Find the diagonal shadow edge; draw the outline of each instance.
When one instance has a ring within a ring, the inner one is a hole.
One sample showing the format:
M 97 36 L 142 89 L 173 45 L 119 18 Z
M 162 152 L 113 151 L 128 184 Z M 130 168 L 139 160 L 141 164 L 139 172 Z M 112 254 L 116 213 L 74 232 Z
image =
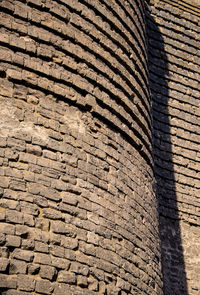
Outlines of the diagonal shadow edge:
M 163 289 L 164 295 L 188 295 L 188 291 L 181 235 L 180 223 L 178 213 L 175 175 L 174 171 L 171 136 L 168 108 L 169 90 L 167 78 L 169 74 L 168 63 L 168 58 L 165 49 L 165 45 L 163 37 L 157 24 L 149 9 L 147 7 L 146 19 L 148 46 L 149 74 L 149 80 L 152 103 L 152 111 L 153 139 L 154 169 L 156 181 L 156 195 L 158 204 L 159 218 L 159 229 L 161 248 L 161 260 L 163 280 Z M 162 115 L 163 112 L 165 116 Z

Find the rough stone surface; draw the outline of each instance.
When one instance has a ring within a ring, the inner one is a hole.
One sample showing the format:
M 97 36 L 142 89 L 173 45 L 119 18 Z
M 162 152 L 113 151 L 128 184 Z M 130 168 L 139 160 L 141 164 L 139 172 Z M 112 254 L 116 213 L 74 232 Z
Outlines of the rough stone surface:
M 199 84 L 200 72 L 199 68 L 200 62 L 199 48 L 200 44 L 199 18 L 200 14 L 200 7 L 196 4 L 200 1 L 173 1 L 164 0 L 160 1 L 151 1 L 150 13 L 148 17 L 149 55 L 150 82 L 153 104 L 154 147 L 155 169 L 157 184 L 157 194 L 159 205 L 160 220 L 159 225 L 162 250 L 162 269 L 164 280 L 164 291 L 165 295 L 200 294 L 200 273 L 199 269 L 200 257 L 200 205 L 199 201 L 200 175 L 200 155 L 199 151 L 200 137 L 200 115 Z
M 134 294 L 169 295 L 197 295 L 199 291 L 199 190 L 200 186 L 199 165 L 200 160 L 199 147 L 199 29 L 198 25 L 199 7 L 197 2 L 164 0 L 160 1 L 128 0 L 72 0 L 1 0 L 0 5 L 0 293 L 18 295 L 36 294 L 71 295 L 95 294 L 116 295 Z M 154 141 L 152 145 L 152 124 Z

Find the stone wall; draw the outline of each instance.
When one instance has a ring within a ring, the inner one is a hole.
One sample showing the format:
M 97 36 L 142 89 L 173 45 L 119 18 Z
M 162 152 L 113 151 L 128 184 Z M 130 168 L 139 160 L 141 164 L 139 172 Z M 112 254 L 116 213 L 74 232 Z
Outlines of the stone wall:
M 162 267 L 164 278 L 164 293 L 169 295 L 176 294 L 199 294 L 200 290 L 200 203 L 199 195 L 200 185 L 200 115 L 199 83 L 200 79 L 200 35 L 199 22 L 200 10 L 199 1 L 178 1 L 165 0 L 161 1 L 152 1 L 148 18 L 149 42 L 150 76 L 153 105 L 154 145 L 155 165 L 155 170 L 157 182 L 157 194 L 159 201 L 160 223 L 160 235 L 162 247 Z
M 162 294 L 160 263 L 160 248 L 157 213 L 157 203 L 154 190 L 154 184 L 151 136 L 151 112 L 148 79 L 144 6 L 144 1 L 76 0 L 2 0 L 0 4 L 0 137 L 0 222 L 0 272 L 0 287 L 2 295 L 49 294 L 62 295 L 67 294 Z

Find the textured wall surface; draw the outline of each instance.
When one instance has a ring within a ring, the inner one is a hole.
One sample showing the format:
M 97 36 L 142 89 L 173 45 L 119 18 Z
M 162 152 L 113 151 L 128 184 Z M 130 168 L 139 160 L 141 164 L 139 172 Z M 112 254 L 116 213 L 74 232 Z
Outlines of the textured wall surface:
M 149 98 L 146 44 L 143 1 L 77 0 L 19 0 L 2 0 L 0 4 L 0 84 L 0 185 L 1 189 L 0 210 L 0 284 L 1 294 L 19 295 L 32 294 L 53 294 L 57 295 L 72 294 L 162 294 L 159 239 L 157 212 L 157 203 L 153 189 L 154 185 L 151 137 L 151 114 Z
M 151 1 L 151 11 L 148 17 L 149 41 L 150 76 L 153 106 L 154 143 L 155 169 L 157 184 L 157 195 L 159 200 L 160 222 L 160 235 L 162 247 L 162 266 L 164 278 L 164 293 L 168 295 L 177 294 L 200 294 L 200 167 L 200 83 L 200 35 L 199 20 L 200 12 L 199 1 L 178 1 L 165 0 L 161 1 Z

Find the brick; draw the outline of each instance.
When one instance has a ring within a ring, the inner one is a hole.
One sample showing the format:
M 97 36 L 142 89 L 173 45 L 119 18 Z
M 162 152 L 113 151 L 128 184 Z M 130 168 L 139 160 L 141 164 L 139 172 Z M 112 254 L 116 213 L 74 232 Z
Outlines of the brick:
M 87 276 L 89 273 L 89 267 L 87 265 L 83 265 L 80 263 L 76 262 L 72 262 L 70 267 L 70 271 L 76 273 L 76 274 L 80 274 L 84 276 Z
M 91 267 L 90 270 L 90 272 L 92 275 L 93 276 L 99 280 L 100 281 L 104 281 L 105 279 L 104 275 L 104 271 L 99 269 L 95 267 Z
M 21 212 L 23 212 L 30 215 L 37 216 L 38 216 L 39 212 L 38 208 L 35 204 L 27 203 L 29 202 L 20 201 Z
M 6 218 L 5 217 L 5 211 L 1 212 L 0 213 L 0 219 L 1 223 L 3 220 L 4 222 Z M 0 238 L 0 240 L 1 240 L 1 239 Z M 1 243 L 1 242 L 0 241 L 0 243 Z
M 96 234 L 92 232 L 88 232 L 87 235 L 87 240 L 90 244 L 91 243 L 95 245 L 98 245 L 99 243 L 100 237 Z
M 47 254 L 39 253 L 35 253 L 34 258 L 34 263 L 44 264 L 45 265 L 51 265 L 52 261 L 51 257 Z
M 68 289 L 70 288 L 66 288 L 66 284 L 59 283 L 58 285 L 58 282 L 55 286 L 54 293 L 56 295 L 70 295 L 74 294 Z
M 26 183 L 23 181 L 18 180 L 14 179 L 11 179 L 10 182 L 9 188 L 13 190 L 26 191 Z
M 88 255 L 96 256 L 96 249 L 92 244 L 88 244 L 82 241 L 80 241 L 79 244 L 79 249 L 84 253 Z M 103 249 L 102 250 L 103 252 Z
M 9 178 L 5 176 L 0 176 L 0 187 L 4 188 L 8 188 L 9 184 Z
M 6 247 L 1 247 L 0 250 L 0 257 L 4 258 L 8 258 L 10 253 L 9 254 L 9 249 Z
M 13 258 L 21 260 L 28 262 L 29 262 L 33 261 L 34 253 L 32 251 L 17 249 L 15 249 L 12 256 L 13 256 Z
M 50 280 L 51 281 L 52 281 L 57 272 L 56 273 L 56 268 L 51 266 L 43 265 L 41 265 L 39 274 L 41 278 Z
M 50 251 L 52 255 L 63 258 L 64 256 L 65 258 L 65 248 L 60 246 L 55 245 L 51 245 L 53 246 L 50 246 Z
M 5 234 L 14 235 L 15 233 L 15 226 L 11 224 L 3 223 L 1 223 L 0 230 L 0 232 Z
M 50 221 L 46 219 L 41 218 L 37 218 L 36 221 L 36 225 L 35 223 L 36 228 L 38 228 L 44 231 L 49 231 L 50 223 Z
M 36 283 L 35 291 L 41 294 L 51 294 L 54 288 L 54 286 L 50 281 L 46 280 L 37 280 Z
M 6 177 L 7 176 L 9 176 L 18 178 L 22 179 L 23 178 L 23 174 L 20 170 L 16 169 L 7 168 L 5 169 L 4 169 Z
M 6 137 L 0 137 L 0 147 L 6 147 L 7 143 L 7 141 Z
M 9 263 L 9 259 L 2 257 L 0 259 L 0 272 L 5 272 L 8 267 Z
M 76 277 L 74 273 L 70 273 L 65 271 L 60 271 L 58 274 L 58 279 L 57 279 L 59 283 L 75 284 L 76 282 Z
M 48 203 L 47 199 L 41 196 L 35 196 L 34 199 L 34 203 L 40 207 L 44 208 L 47 207 L 48 207 Z
M 10 147 L 14 148 L 19 151 L 24 151 L 25 149 L 25 142 L 21 140 L 10 137 L 8 137 L 7 140 L 7 145 Z M 16 113 L 17 117 L 20 119 L 19 113 L 20 111 L 19 109 L 17 114 L 17 110 Z M 23 119 L 22 117 L 21 119 Z
M 29 230 L 28 226 L 24 225 L 21 225 L 17 224 L 16 227 L 16 235 L 23 237 L 27 237 L 29 232 Z
M 18 286 L 19 290 L 26 291 L 33 291 L 35 288 L 35 280 L 34 278 L 27 275 L 19 274 L 17 278 L 18 278 Z
M 24 225 L 26 226 L 27 225 L 32 227 L 35 226 L 35 218 L 31 215 L 24 213 Z
M 18 201 L 5 199 L 2 198 L 0 201 L 1 208 L 2 207 L 10 209 L 17 209 L 17 208 L 19 204 L 19 203 Z
M 9 270 L 9 274 L 26 274 L 27 264 L 26 262 L 14 259 L 13 258 L 10 262 Z
M 23 213 L 15 211 L 16 210 L 6 210 L 6 221 L 8 222 L 20 224 L 23 224 Z
M 35 181 L 35 176 L 33 172 L 29 171 L 23 171 L 23 177 L 25 181 L 30 181 L 31 182 Z
M 68 260 L 64 258 L 54 257 L 52 255 L 52 266 L 56 267 L 56 268 L 68 270 L 70 264 L 69 260 Z
M 53 179 L 51 185 L 52 188 L 57 189 L 63 191 L 67 190 L 67 184 L 64 182 L 60 180 Z
M 53 160 L 57 160 L 57 154 L 54 152 L 49 151 L 47 150 L 43 150 L 43 156 L 46 158 Z
M 62 199 L 61 198 L 60 194 L 57 190 L 50 188 L 43 187 L 40 192 L 42 196 L 46 197 L 46 198 L 54 201 L 58 201 Z
M 17 236 L 11 235 L 6 235 L 6 246 L 11 247 L 18 247 L 16 248 L 20 247 L 21 243 L 21 238 Z
M 2 233 L 0 233 L 0 245 L 3 245 L 5 243 L 6 239 L 6 235 Z
M 8 78 L 13 79 L 20 80 L 22 79 L 22 75 L 21 71 L 12 69 L 8 69 L 6 73 Z M 16 41 L 13 40 L 15 39 L 11 40 L 11 44 L 14 44 L 12 45 L 16 44 Z
M 62 236 L 61 239 L 61 246 L 64 246 L 66 248 L 76 250 L 78 247 L 78 240 L 68 237 L 66 237 Z
M 5 158 L 9 159 L 10 160 L 17 160 L 19 157 L 19 152 L 15 150 L 6 149 L 5 152 Z M 6 182 L 6 179 L 5 180 Z
M 37 160 L 37 157 L 35 155 L 26 153 L 20 153 L 19 161 L 25 163 L 29 163 L 36 164 Z
M 58 210 L 48 208 L 44 208 L 42 212 L 43 212 L 43 217 L 50 219 L 57 220 L 62 219 L 62 213 Z
M 12 289 L 7 289 L 9 290 L 3 291 L 2 295 L 28 295 L 31 293 L 24 291 L 20 291 Z
M 28 267 L 28 274 L 33 275 L 35 275 L 39 273 L 40 269 L 40 265 L 36 264 L 29 264 Z M 47 267 L 49 266 L 44 266 Z
M 39 242 L 35 241 L 35 251 L 44 253 L 48 253 L 49 249 L 49 246 L 46 244 Z
M 75 206 L 79 203 L 78 202 L 77 195 L 73 194 L 69 192 L 61 192 L 62 201 L 65 203 Z
M 8 276 L 5 274 L 0 274 L 0 288 L 3 288 L 1 289 L 6 288 L 4 289 L 9 288 L 7 289 L 11 288 L 16 289 L 17 285 L 17 277 L 15 276 Z
M 98 282 L 93 279 L 90 279 L 89 277 L 88 281 L 89 285 L 88 284 L 88 289 L 94 291 L 98 291 Z
M 83 288 L 86 288 L 88 285 L 87 277 L 79 275 L 77 277 L 77 285 Z

